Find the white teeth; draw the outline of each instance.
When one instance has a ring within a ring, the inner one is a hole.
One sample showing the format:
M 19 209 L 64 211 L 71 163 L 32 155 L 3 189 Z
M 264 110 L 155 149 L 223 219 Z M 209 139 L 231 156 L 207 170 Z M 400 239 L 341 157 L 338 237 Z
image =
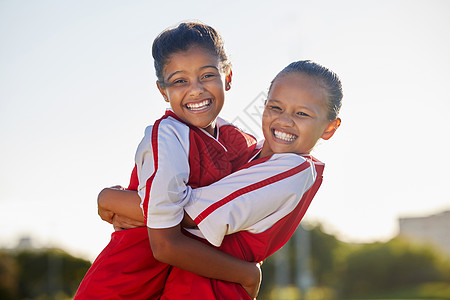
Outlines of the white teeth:
M 203 109 L 211 104 L 211 100 L 207 99 L 209 100 L 205 100 L 198 103 L 190 103 L 186 104 L 186 107 L 191 110 L 199 110 Z
M 276 138 L 289 142 L 291 142 L 297 138 L 297 136 L 287 133 L 276 130 L 273 131 L 273 132 Z

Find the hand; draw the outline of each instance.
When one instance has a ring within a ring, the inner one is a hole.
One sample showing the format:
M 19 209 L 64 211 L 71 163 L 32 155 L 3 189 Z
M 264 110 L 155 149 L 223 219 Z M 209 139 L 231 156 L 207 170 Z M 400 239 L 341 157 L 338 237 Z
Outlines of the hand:
M 143 227 L 147 225 L 143 222 L 139 221 L 116 214 L 115 213 L 112 219 L 112 223 L 115 231 L 119 231 L 121 230 L 134 228 L 139 227 Z
M 117 185 L 110 187 L 110 189 L 125 190 L 125 188 L 120 185 Z
M 262 262 L 258 263 L 255 263 L 255 273 L 252 279 L 252 281 L 246 284 L 242 284 L 243 288 L 245 289 L 252 299 L 256 299 L 257 295 L 258 295 L 262 278 L 261 266 Z

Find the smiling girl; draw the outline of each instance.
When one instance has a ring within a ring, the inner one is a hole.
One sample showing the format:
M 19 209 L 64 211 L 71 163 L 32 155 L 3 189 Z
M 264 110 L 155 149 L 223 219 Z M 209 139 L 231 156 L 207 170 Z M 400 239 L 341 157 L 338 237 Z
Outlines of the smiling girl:
M 262 126 L 265 142 L 260 156 L 266 156 L 272 153 L 281 153 L 290 152 L 300 154 L 309 154 L 319 139 L 328 140 L 340 125 L 341 121 L 337 115 L 341 105 L 342 89 L 329 83 L 340 82 L 335 74 L 331 72 L 325 72 L 323 67 L 308 61 L 299 61 L 291 64 L 278 74 L 271 84 L 268 97 L 263 115 Z

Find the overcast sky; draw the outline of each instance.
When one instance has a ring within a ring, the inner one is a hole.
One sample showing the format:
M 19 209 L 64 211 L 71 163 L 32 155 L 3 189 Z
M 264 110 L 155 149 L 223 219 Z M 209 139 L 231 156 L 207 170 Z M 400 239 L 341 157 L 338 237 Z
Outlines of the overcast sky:
M 178 3 L 159 1 L 22 1 L 0 0 L 0 229 L 0 247 L 14 247 L 21 236 L 32 235 L 36 246 L 53 245 L 92 260 L 109 241 L 112 227 L 97 216 L 96 197 L 101 188 L 118 184 L 126 186 L 134 163 L 134 153 L 146 127 L 163 114 L 166 107 L 156 88 L 150 49 L 153 39 L 163 30 L 185 20 L 200 20 L 216 28 L 222 35 L 233 64 L 233 86 L 229 92 L 221 116 L 258 135 L 260 105 L 272 78 L 287 64 L 295 60 L 311 59 L 332 69 L 341 77 L 344 89 L 341 127 L 332 139 L 320 143 L 313 155 L 326 163 L 324 183 L 307 212 L 306 221 L 323 223 L 326 230 L 346 241 L 366 242 L 389 239 L 397 234 L 397 217 L 427 215 L 450 209 L 449 174 L 448 113 L 450 109 L 450 1 L 331 1 L 265 1 L 188 2 Z

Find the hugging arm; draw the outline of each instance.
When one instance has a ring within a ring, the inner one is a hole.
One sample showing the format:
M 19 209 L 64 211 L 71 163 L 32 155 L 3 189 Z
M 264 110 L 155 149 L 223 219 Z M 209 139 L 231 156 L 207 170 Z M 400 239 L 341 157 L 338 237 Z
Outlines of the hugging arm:
M 194 228 L 198 226 L 203 235 L 215 246 L 220 246 L 224 235 L 244 230 L 252 230 L 257 223 L 264 219 L 267 224 L 272 224 L 290 212 L 299 202 L 303 195 L 312 185 L 316 176 L 322 176 L 315 173 L 314 164 L 295 154 L 279 154 L 265 162 L 252 165 L 227 176 L 217 182 L 205 187 L 194 189 L 190 195 L 189 202 L 184 206 L 185 211 L 182 226 L 186 228 Z M 144 219 L 139 205 L 140 199 L 135 191 L 124 191 L 108 188 L 99 195 L 99 206 L 129 218 L 139 221 Z
M 102 220 L 106 221 L 114 225 L 115 230 L 127 229 L 141 226 L 145 226 L 144 216 L 140 207 L 140 198 L 136 191 L 125 190 L 117 185 L 116 187 L 106 188 L 99 193 L 97 201 L 98 205 L 98 213 Z
M 253 233 L 257 233 L 265 231 L 296 208 L 300 204 L 306 208 L 310 202 L 301 202 L 303 196 L 313 185 L 320 176 L 320 182 L 322 173 L 318 174 L 314 163 L 310 160 L 298 155 L 289 153 L 274 154 L 269 160 L 258 160 L 210 185 L 193 190 L 189 203 L 184 207 L 187 214 L 193 219 L 203 235 L 213 246 L 220 246 L 225 235 L 231 234 L 240 231 L 249 231 Z
M 136 191 L 127 190 L 117 187 L 113 187 L 109 188 L 105 188 L 99 193 L 97 201 L 98 203 L 98 213 L 103 220 L 112 224 L 117 216 L 129 220 L 130 226 L 127 228 L 142 226 L 146 226 L 143 213 L 140 205 L 141 199 Z M 181 223 L 182 227 L 189 228 L 195 228 L 196 226 L 195 222 L 185 213 Z
M 256 297 L 258 292 L 261 281 L 261 271 L 258 263 L 250 263 L 237 258 L 220 251 L 210 246 L 184 235 L 180 230 L 180 224 L 174 227 L 161 229 L 154 229 L 148 228 L 150 242 L 155 258 L 158 260 L 202 276 L 241 284 L 252 298 Z

